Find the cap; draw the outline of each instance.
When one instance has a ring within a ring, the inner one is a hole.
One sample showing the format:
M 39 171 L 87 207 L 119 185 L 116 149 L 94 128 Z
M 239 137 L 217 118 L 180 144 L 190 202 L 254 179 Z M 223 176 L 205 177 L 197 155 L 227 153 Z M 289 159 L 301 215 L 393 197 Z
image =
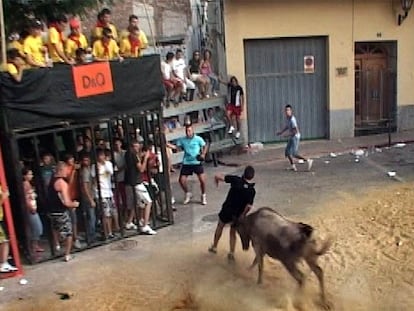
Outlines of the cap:
M 43 25 L 41 21 L 36 19 L 34 19 L 30 21 L 30 28 L 38 29 L 42 29 L 43 27 Z
M 78 19 L 74 18 L 72 18 L 69 23 L 71 29 L 72 28 L 79 28 L 80 26 L 80 21 Z

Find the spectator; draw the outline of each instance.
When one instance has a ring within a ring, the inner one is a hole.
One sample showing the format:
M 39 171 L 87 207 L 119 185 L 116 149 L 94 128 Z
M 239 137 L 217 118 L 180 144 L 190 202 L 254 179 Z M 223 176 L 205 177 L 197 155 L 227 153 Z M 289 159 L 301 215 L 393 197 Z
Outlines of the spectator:
M 54 173 L 55 173 L 55 169 L 54 160 L 52 154 L 48 153 L 44 153 L 40 164 L 40 172 L 43 183 L 44 189 L 44 193 L 47 193 L 51 178 L 52 178 Z
M 115 203 L 119 210 L 126 213 L 126 201 L 125 182 L 124 184 L 125 176 L 125 155 L 126 151 L 122 149 L 122 142 L 120 138 L 115 138 L 114 141 L 114 152 L 113 150 L 115 167 L 114 169 L 115 173 L 115 180 L 116 184 L 115 191 Z M 125 214 L 125 218 L 129 217 Z
M 16 32 L 12 32 L 9 36 L 8 38 L 9 42 L 7 46 L 7 49 L 17 49 L 20 55 L 24 60 L 25 56 L 23 43 L 24 39 L 22 36 L 21 36 Z
M 88 56 L 87 56 L 88 54 L 86 50 L 82 48 L 78 48 L 75 53 L 75 64 L 80 65 L 84 64 L 89 63 Z
M 46 54 L 48 54 L 47 49 L 43 44 L 41 35 L 43 26 L 39 20 L 32 20 L 30 24 L 30 33 L 24 41 L 23 48 L 24 52 L 26 56 L 26 61 L 30 66 L 35 67 L 47 67 L 48 65 L 46 58 Z
M 103 31 L 103 29 L 108 28 L 110 29 L 113 37 L 116 42 L 118 39 L 117 30 L 115 26 L 111 22 L 111 12 L 108 8 L 104 8 L 98 13 L 97 18 L 97 22 L 92 32 L 92 42 L 93 42 L 100 39 L 104 36 Z
M 32 254 L 36 254 L 38 252 L 44 252 L 44 249 L 39 246 L 40 235 L 41 236 L 43 232 L 43 226 L 41 220 L 37 211 L 37 196 L 34 189 L 32 185 L 33 175 L 33 171 L 27 168 L 22 169 L 23 182 L 23 186 L 25 197 L 25 201 L 26 207 L 28 214 L 31 236 L 30 235 L 31 244 L 31 248 Z
M 67 39 L 65 45 L 65 51 L 67 56 L 73 59 L 78 59 L 77 51 L 78 49 L 82 49 L 86 53 L 89 48 L 88 47 L 88 43 L 86 38 L 84 34 L 81 33 L 80 21 L 76 18 L 72 18 L 69 23 L 70 27 L 70 34 Z
M 203 59 L 201 62 L 200 67 L 200 71 L 202 75 L 209 78 L 210 79 L 210 83 L 212 87 L 212 95 L 216 97 L 219 93 L 220 89 L 219 80 L 217 76 L 214 72 L 211 65 L 211 51 L 209 50 L 205 50 L 204 52 Z
M 231 134 L 236 130 L 235 138 L 238 139 L 240 136 L 240 117 L 243 110 L 244 102 L 244 93 L 243 88 L 239 85 L 236 77 L 232 76 L 229 83 L 227 83 L 228 89 L 228 103 L 226 106 L 226 111 L 227 117 L 229 121 L 230 126 L 229 127 L 228 133 Z
M 3 191 L 0 185 L 0 272 L 3 273 L 18 271 L 19 270 L 15 267 L 9 264 L 8 260 L 9 252 L 9 245 L 6 234 L 4 229 L 3 222 L 4 213 L 3 212 L 3 206 L 4 200 L 8 198 L 9 194 L 9 192 L 7 191 Z
M 140 56 L 140 53 L 141 43 L 139 39 L 139 28 L 136 26 L 134 26 L 129 33 L 129 35 L 121 40 L 120 49 L 120 53 L 123 57 L 136 58 Z
M 64 32 L 68 22 L 66 16 L 61 15 L 56 18 L 52 20 L 53 21 L 49 24 L 48 35 L 48 49 L 49 55 L 53 63 L 66 63 L 72 65 L 75 63 L 72 57 L 66 55 L 64 51 L 64 44 L 65 40 L 64 36 Z
M 74 258 L 70 254 L 72 247 L 72 224 L 69 209 L 79 208 L 79 202 L 71 200 L 69 194 L 69 187 L 66 179 L 68 176 L 67 165 L 63 162 L 59 162 L 57 166 L 56 171 L 49 185 L 48 198 L 49 202 L 50 214 L 52 225 L 52 229 L 54 234 L 55 242 L 59 243 L 60 238 L 65 240 L 65 254 L 64 261 L 68 262 Z M 56 244 L 57 250 L 60 249 L 59 244 Z
M 173 104 L 179 103 L 181 93 L 183 89 L 183 85 L 182 81 L 175 77 L 172 72 L 172 66 L 174 58 L 174 54 L 172 52 L 168 52 L 166 56 L 166 60 L 161 62 L 161 68 L 163 80 L 163 83 L 166 89 L 167 93 L 167 101 L 175 103 Z
M 152 201 L 142 179 L 142 173 L 144 173 L 147 168 L 148 161 L 150 153 L 147 151 L 143 152 L 142 147 L 143 141 L 141 137 L 139 140 L 133 140 L 130 145 L 130 148 L 125 155 L 126 168 L 125 179 L 128 207 L 130 210 L 130 215 L 126 224 L 126 229 L 134 229 L 135 227 L 132 222 L 134 215 L 134 207 L 137 206 L 140 210 L 140 231 L 147 234 L 154 235 L 158 233 L 152 229 L 149 224 L 149 217 L 150 217 Z
M 187 181 L 188 177 L 195 173 L 199 179 L 201 192 L 201 205 L 207 205 L 206 190 L 206 177 L 202 163 L 205 159 L 207 150 L 205 141 L 199 136 L 195 134 L 191 124 L 186 124 L 185 129 L 186 133 L 185 137 L 178 139 L 175 146 L 169 143 L 168 147 L 176 150 L 181 147 L 184 151 L 183 164 L 180 173 L 179 182 L 185 194 L 185 199 L 183 204 L 187 204 L 191 201 L 192 195 L 188 188 Z
M 102 33 L 102 37 L 94 42 L 93 47 L 92 53 L 95 59 L 95 60 L 102 61 L 120 60 L 121 62 L 123 59 L 119 53 L 119 48 L 116 42 L 113 38 L 112 31 L 110 28 L 103 28 Z
M 189 63 L 189 75 L 192 81 L 196 83 L 198 87 L 199 93 L 199 97 L 200 99 L 204 98 L 208 98 L 209 96 L 207 92 L 209 85 L 209 81 L 208 77 L 205 76 L 200 73 L 200 64 L 201 66 L 200 52 L 197 50 L 193 52 L 193 56 Z
M 148 42 L 146 34 L 139 27 L 139 21 L 137 16 L 135 15 L 130 15 L 129 18 L 129 23 L 127 29 L 123 30 L 121 33 L 121 39 L 124 39 L 128 37 L 130 33 L 134 30 L 135 27 L 137 27 L 139 32 L 138 38 L 140 43 L 140 48 L 139 52 L 140 52 L 139 56 L 143 56 L 143 50 L 147 48 L 148 46 Z
M 91 138 L 85 134 L 85 135 L 83 138 L 83 147 L 79 153 L 80 156 L 84 154 L 87 154 L 92 161 L 93 157 L 93 147 Z
M 21 82 L 24 68 L 26 64 L 25 63 L 18 50 L 14 48 L 7 51 L 7 71 L 13 79 L 17 82 Z
M 86 213 L 87 222 L 86 231 L 89 244 L 93 243 L 96 239 L 96 204 L 94 200 L 93 192 L 93 188 L 94 180 L 92 176 L 91 160 L 89 155 L 85 153 L 81 157 L 81 168 L 80 172 L 81 190 L 81 198 L 80 202 L 83 212 Z
M 181 49 L 177 49 L 176 53 L 175 58 L 172 63 L 173 74 L 175 78 L 179 80 L 181 82 L 182 86 L 182 94 L 184 97 L 185 95 L 187 100 L 192 101 L 194 96 L 195 85 L 190 79 L 189 80 L 187 67 L 184 59 L 183 58 L 183 53 Z M 187 89 L 189 90 L 187 94 Z
M 102 220 L 104 232 L 105 239 L 110 239 L 115 237 L 114 231 L 119 232 L 118 213 L 113 200 L 112 183 L 111 179 L 114 173 L 113 166 L 111 162 L 106 160 L 105 150 L 101 149 L 98 149 L 97 154 L 97 164 L 92 165 L 92 169 L 91 173 L 93 178 L 96 178 L 96 171 L 98 175 L 96 183 L 97 186 L 95 190 L 95 197 L 101 201 L 102 215 Z M 113 229 L 113 224 L 115 225 Z
M 72 154 L 68 154 L 64 156 L 64 161 L 67 166 L 67 179 L 69 195 L 70 200 L 74 201 L 79 199 L 79 186 L 78 171 L 80 167 L 79 164 L 75 163 L 75 159 Z M 76 249 L 80 249 L 81 247 L 80 241 L 78 240 L 77 223 L 77 209 L 70 209 L 70 213 L 72 226 L 72 236 L 74 241 L 73 245 Z

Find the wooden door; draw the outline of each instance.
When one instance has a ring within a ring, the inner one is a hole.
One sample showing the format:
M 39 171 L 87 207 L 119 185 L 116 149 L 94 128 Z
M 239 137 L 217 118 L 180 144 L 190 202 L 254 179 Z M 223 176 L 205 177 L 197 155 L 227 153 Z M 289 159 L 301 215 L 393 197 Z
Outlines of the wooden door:
M 358 127 L 377 125 L 389 117 L 388 88 L 387 59 L 387 55 L 384 49 L 378 44 L 362 44 L 359 46 L 357 45 L 355 60 L 355 125 Z

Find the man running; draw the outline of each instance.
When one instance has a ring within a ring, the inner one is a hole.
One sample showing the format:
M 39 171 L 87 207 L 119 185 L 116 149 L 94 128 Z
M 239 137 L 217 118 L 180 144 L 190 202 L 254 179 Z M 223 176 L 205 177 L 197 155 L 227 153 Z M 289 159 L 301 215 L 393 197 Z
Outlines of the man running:
M 286 125 L 281 131 L 277 132 L 277 136 L 282 135 L 287 131 L 288 132 L 287 136 L 289 137 L 287 145 L 285 151 L 285 155 L 289 160 L 291 166 L 290 169 L 296 172 L 297 170 L 296 164 L 294 162 L 293 158 L 300 159 L 306 161 L 308 165 L 307 169 L 310 171 L 312 167 L 313 161 L 312 159 L 308 159 L 298 154 L 299 145 L 300 139 L 300 134 L 296 118 L 293 114 L 292 106 L 288 104 L 285 107 Z

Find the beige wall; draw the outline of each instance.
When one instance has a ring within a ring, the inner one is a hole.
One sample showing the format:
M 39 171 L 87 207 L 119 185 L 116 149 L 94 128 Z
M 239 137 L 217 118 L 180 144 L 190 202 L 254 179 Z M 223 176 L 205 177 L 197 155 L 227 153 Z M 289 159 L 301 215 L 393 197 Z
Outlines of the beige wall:
M 413 80 L 414 76 L 414 19 L 414 9 L 401 26 L 397 25 L 395 7 L 392 0 L 275 0 L 271 1 L 259 0 L 254 1 L 242 0 L 225 0 L 226 49 L 228 73 L 238 76 L 241 84 L 245 87 L 244 57 L 243 39 L 309 36 L 327 36 L 329 53 L 328 68 L 329 72 L 328 103 L 330 111 L 354 109 L 354 42 L 361 41 L 379 41 L 398 40 L 398 62 L 397 69 L 398 73 L 397 100 L 398 106 L 414 104 Z M 336 67 L 348 67 L 348 73 L 346 77 L 336 75 Z M 335 134 L 332 128 L 330 136 L 353 136 L 353 127 L 348 132 L 341 135 Z

